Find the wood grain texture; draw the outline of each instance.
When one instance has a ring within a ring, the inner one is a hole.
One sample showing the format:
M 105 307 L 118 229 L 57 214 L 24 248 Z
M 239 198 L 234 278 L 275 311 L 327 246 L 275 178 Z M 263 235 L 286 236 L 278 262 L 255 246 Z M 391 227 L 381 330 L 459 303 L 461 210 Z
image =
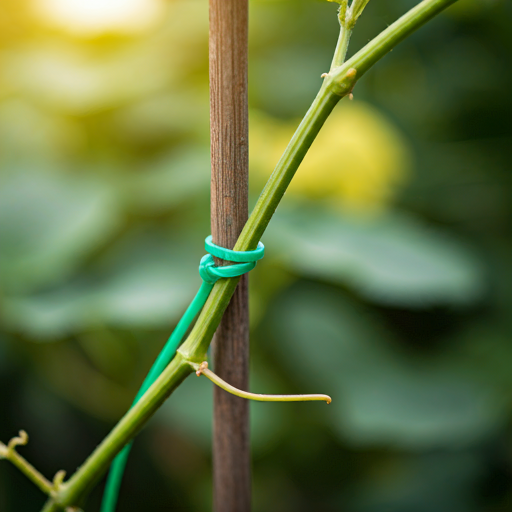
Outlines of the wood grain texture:
M 211 226 L 213 242 L 221 246 L 232 249 L 248 217 L 248 116 L 247 93 L 247 59 L 248 11 L 247 0 L 210 0 L 210 116 L 211 138 Z M 251 507 L 251 481 L 249 435 L 249 406 L 247 401 L 229 394 L 218 387 L 214 387 L 213 470 L 215 512 L 249 512 Z M 241 278 L 214 338 L 213 351 L 214 370 L 221 378 L 241 389 L 248 390 L 249 333 L 248 320 L 248 275 Z M 227 264 L 218 259 L 217 264 Z

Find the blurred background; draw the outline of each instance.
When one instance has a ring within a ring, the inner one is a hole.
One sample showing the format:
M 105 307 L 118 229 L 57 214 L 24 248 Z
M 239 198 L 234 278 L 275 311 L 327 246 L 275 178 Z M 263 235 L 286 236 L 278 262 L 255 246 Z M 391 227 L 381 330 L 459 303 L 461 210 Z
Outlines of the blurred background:
M 512 4 L 497 0 L 462 0 L 394 50 L 357 84 L 354 101 L 340 104 L 317 139 L 263 239 L 268 255 L 251 274 L 252 391 L 272 393 L 329 393 L 333 404 L 251 404 L 255 512 L 345 511 L 350 512 L 494 512 L 512 509 L 512 245 L 511 230 Z M 61 468 L 71 474 L 127 409 L 151 363 L 200 284 L 197 268 L 209 226 L 208 3 L 204 0 L 2 0 L 0 11 L 0 261 L 2 333 L 0 339 L 0 438 L 5 442 L 23 427 L 32 441 L 19 451 L 49 477 Z M 252 205 L 328 70 L 338 31 L 335 4 L 312 0 L 250 0 L 250 145 Z M 211 382 L 191 377 L 181 386 L 136 440 L 124 483 L 118 511 L 202 511 L 211 509 Z M 0 511 L 36 512 L 45 497 L 6 461 L 0 464 Z M 371 2 L 355 30 L 350 54 L 417 2 Z M 98 511 L 103 483 L 91 495 L 85 510 Z

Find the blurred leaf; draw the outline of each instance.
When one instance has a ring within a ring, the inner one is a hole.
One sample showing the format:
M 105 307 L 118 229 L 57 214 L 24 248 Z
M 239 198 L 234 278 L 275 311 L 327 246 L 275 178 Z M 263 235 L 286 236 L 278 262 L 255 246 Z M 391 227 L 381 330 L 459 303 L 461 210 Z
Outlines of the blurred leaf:
M 302 288 L 293 288 L 272 315 L 275 336 L 279 341 L 279 349 L 291 372 L 306 390 L 313 389 L 332 395 L 332 420 L 341 435 L 356 444 L 389 444 L 416 449 L 471 443 L 486 435 L 501 422 L 500 404 L 489 401 L 492 390 L 469 380 L 450 367 L 426 359 L 407 357 L 391 345 L 388 334 L 380 329 L 377 321 L 342 298 L 339 294 L 317 285 L 309 285 Z
M 126 184 L 126 192 L 128 201 L 134 205 L 136 209 L 151 213 L 159 213 L 188 200 L 199 193 L 203 193 L 207 199 L 210 182 L 210 155 L 207 148 L 194 146 L 182 148 L 160 159 L 157 163 L 129 179 Z
M 477 510 L 471 490 L 485 471 L 485 462 L 479 454 L 466 450 L 452 450 L 444 452 L 425 453 L 413 456 L 392 456 L 390 461 L 380 465 L 379 471 L 372 474 L 368 480 L 360 484 L 356 490 L 349 510 L 356 512 L 378 512 L 390 510 L 398 512 L 405 512 L 413 510 L 417 512 L 469 512 Z
M 119 214 L 117 202 L 112 190 L 103 182 L 90 176 L 50 173 L 44 173 L 39 169 L 30 170 L 16 169 L 4 177 L 0 193 L 0 242 L 2 249 L 0 256 L 0 275 L 3 285 L 3 291 L 17 292 L 56 282 L 67 276 L 80 265 L 85 257 L 109 236 L 119 224 Z
M 106 376 L 120 383 L 129 382 L 133 380 L 134 371 L 141 362 L 141 357 L 136 345 L 136 341 L 130 332 L 123 336 L 121 333 L 104 328 L 89 331 L 75 337 L 81 348 L 93 365 Z
M 107 378 L 91 366 L 79 351 L 69 344 L 54 344 L 37 353 L 37 371 L 44 379 L 48 381 L 56 392 L 80 409 L 97 418 L 109 421 L 116 420 L 125 412 L 133 398 L 132 391 Z
M 4 332 L 0 332 L 0 376 L 3 376 L 3 373 L 8 371 L 11 365 L 15 366 L 14 364 L 11 345 L 14 344 L 13 339 Z
M 87 318 L 91 316 L 90 311 L 89 297 L 86 290 L 82 288 L 72 288 L 68 288 L 54 292 L 13 298 L 7 297 L 3 299 L 3 321 L 6 328 L 15 332 L 21 332 L 35 340 L 56 341 L 64 337 L 79 332 L 87 327 Z M 92 318 L 93 325 L 97 325 L 97 319 Z
M 209 135 L 208 98 L 204 91 L 189 87 L 185 90 L 177 90 L 170 94 L 162 94 L 145 97 L 140 101 L 115 112 L 110 127 L 128 144 L 134 144 L 141 145 L 151 143 L 167 141 L 169 137 L 186 136 L 190 137 L 199 135 L 207 142 Z M 208 144 L 203 144 L 201 148 L 208 149 Z
M 407 307 L 422 307 L 433 304 L 465 304 L 474 302 L 482 295 L 484 285 L 483 269 L 469 249 L 445 234 L 437 231 L 419 221 L 397 212 L 370 218 L 343 217 L 333 211 L 304 208 L 278 213 L 269 228 L 268 232 L 273 250 L 278 250 L 281 258 L 289 267 L 302 274 L 347 284 L 353 287 L 362 295 L 376 302 Z
M 304 47 L 292 46 L 273 47 L 259 52 L 252 62 L 251 96 L 259 107 L 278 116 L 283 117 L 302 115 L 312 101 L 321 82 L 320 76 L 324 71 L 328 71 L 330 58 L 328 53 L 316 45 L 310 44 Z
M 152 328 L 171 325 L 184 310 L 199 287 L 201 281 L 198 274 L 198 262 L 204 250 L 199 240 L 192 246 L 184 239 L 176 234 L 171 238 L 157 231 L 141 229 L 130 234 L 98 265 L 105 277 L 93 293 L 94 301 L 105 321 L 114 325 L 129 327 L 139 326 Z
M 199 258 L 192 258 L 181 240 L 171 243 L 153 233 L 133 233 L 117 245 L 98 264 L 97 277 L 82 280 L 52 291 L 24 297 L 4 299 L 5 322 L 12 329 L 26 333 L 35 339 L 50 340 L 93 328 L 103 324 L 123 328 L 149 328 L 170 327 L 185 309 L 200 284 L 196 262 Z
M 498 0 L 467 0 L 464 2 L 457 2 L 446 11 L 448 15 L 463 18 L 477 18 L 482 15 L 483 12 L 491 10 L 500 4 L 505 3 Z
M 83 147 L 85 140 L 82 126 L 73 121 L 38 108 L 29 102 L 18 99 L 12 99 L 0 103 L 0 139 L 3 145 L 1 157 L 3 161 L 18 160 L 22 154 L 25 159 L 28 155 L 31 159 L 40 161 L 46 159 L 50 160 L 70 154 Z
M 512 364 L 512 345 L 510 341 L 512 337 L 512 327 L 496 320 L 488 323 L 477 319 L 467 325 L 457 334 L 452 337 L 451 342 L 443 353 L 443 357 L 447 364 L 455 368 L 459 368 L 480 381 L 493 386 L 499 393 L 500 398 L 512 406 L 512 375 L 510 371 Z

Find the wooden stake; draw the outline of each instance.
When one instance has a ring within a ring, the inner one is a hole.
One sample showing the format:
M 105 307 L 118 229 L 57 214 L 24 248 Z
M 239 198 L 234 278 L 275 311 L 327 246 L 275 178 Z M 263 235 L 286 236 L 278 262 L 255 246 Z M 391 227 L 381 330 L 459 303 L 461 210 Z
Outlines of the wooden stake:
M 221 246 L 232 249 L 248 217 L 248 130 L 247 75 L 248 0 L 210 0 L 210 84 L 211 148 L 211 226 L 213 242 Z M 251 479 L 248 414 L 249 406 L 247 401 L 216 387 L 214 393 L 213 462 L 214 512 L 249 512 L 251 503 Z M 248 390 L 249 329 L 248 324 L 248 278 L 246 274 L 241 279 L 214 338 L 213 353 L 214 367 L 217 375 L 239 388 Z

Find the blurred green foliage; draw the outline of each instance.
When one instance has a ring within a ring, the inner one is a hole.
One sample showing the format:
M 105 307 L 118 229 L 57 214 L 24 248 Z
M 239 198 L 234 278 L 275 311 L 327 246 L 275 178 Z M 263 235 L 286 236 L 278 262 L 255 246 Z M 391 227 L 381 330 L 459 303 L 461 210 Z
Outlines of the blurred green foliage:
M 252 404 L 255 511 L 446 512 L 496 512 L 512 507 L 512 325 L 510 167 L 512 103 L 512 7 L 505 1 L 462 0 L 391 53 L 356 86 L 354 103 L 339 105 L 311 150 L 264 237 L 268 254 L 251 275 L 252 339 L 252 389 L 263 393 L 324 392 L 333 396 L 333 404 Z M 199 284 L 197 272 L 204 237 L 209 233 L 208 17 L 206 0 L 104 2 L 3 0 L 0 10 L 0 262 L 2 329 L 0 341 L 0 437 L 5 441 L 23 427 L 32 437 L 23 453 L 49 476 L 62 467 L 72 473 L 127 408 L 147 369 Z M 320 84 L 320 74 L 328 69 L 337 36 L 335 5 L 312 0 L 251 0 L 250 71 L 252 204 Z M 191 377 L 177 391 L 135 443 L 119 510 L 207 510 L 210 506 L 211 385 Z M 0 464 L 0 511 L 36 511 L 45 498 L 7 463 Z M 351 51 L 359 47 L 416 2 L 370 2 L 355 31 Z M 86 510 L 97 510 L 100 488 L 92 496 Z M 84 5 L 98 10 L 99 18 L 85 16 Z

